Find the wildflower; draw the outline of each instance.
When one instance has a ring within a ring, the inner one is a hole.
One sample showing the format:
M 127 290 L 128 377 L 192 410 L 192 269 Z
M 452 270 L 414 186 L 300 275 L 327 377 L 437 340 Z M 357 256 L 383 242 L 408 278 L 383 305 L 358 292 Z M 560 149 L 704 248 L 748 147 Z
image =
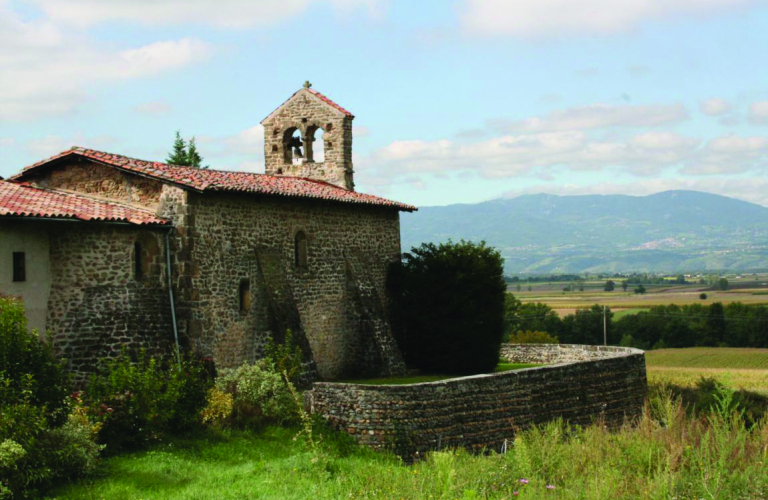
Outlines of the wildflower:
M 519 496 L 519 494 L 517 490 L 515 490 L 512 492 L 512 496 Z
M 555 488 L 555 486 L 550 484 L 547 484 L 546 487 L 547 490 L 554 490 Z
M 519 484 L 520 483 L 524 485 L 529 483 L 529 480 L 525 479 L 526 478 L 522 478 L 519 480 Z

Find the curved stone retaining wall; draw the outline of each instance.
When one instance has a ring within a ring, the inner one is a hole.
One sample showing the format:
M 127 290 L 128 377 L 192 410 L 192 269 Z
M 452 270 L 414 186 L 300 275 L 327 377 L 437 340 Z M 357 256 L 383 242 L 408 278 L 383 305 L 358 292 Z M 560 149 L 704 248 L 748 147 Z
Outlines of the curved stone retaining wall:
M 502 358 L 511 362 L 546 363 L 545 366 L 500 373 L 457 378 L 435 382 L 396 386 L 370 385 L 318 382 L 307 395 L 311 412 L 320 414 L 335 427 L 349 433 L 360 443 L 379 449 L 392 449 L 403 457 L 443 448 L 464 447 L 475 450 L 500 448 L 517 430 L 558 418 L 582 425 L 601 417 L 609 426 L 640 415 L 647 389 L 644 352 L 637 349 L 599 346 L 527 344 L 529 345 L 503 345 Z

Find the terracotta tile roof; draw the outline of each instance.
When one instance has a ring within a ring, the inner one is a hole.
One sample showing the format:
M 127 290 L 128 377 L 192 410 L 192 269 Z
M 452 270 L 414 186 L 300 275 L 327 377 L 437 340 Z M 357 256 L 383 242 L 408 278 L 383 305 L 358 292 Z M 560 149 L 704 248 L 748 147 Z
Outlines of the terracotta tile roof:
M 342 112 L 346 115 L 354 118 L 354 115 L 350 112 L 327 97 L 321 93 L 311 88 L 306 89 L 311 93 L 319 98 L 326 103 L 338 110 Z
M 23 184 L 0 180 L 0 217 L 6 216 L 25 217 L 74 219 L 88 221 L 123 222 L 140 225 L 159 225 L 170 224 L 167 220 L 158 217 L 150 211 L 135 208 L 117 203 L 93 199 L 80 195 L 46 189 L 42 189 Z
M 374 196 L 347 190 L 326 182 L 298 177 L 275 176 L 245 172 L 239 172 L 199 169 L 141 160 L 119 155 L 77 147 L 27 167 L 12 179 L 21 180 L 30 172 L 58 159 L 72 155 L 79 155 L 124 170 L 148 176 L 200 191 L 248 192 L 271 195 L 320 199 L 341 202 L 391 207 L 405 211 L 415 211 L 416 207 Z

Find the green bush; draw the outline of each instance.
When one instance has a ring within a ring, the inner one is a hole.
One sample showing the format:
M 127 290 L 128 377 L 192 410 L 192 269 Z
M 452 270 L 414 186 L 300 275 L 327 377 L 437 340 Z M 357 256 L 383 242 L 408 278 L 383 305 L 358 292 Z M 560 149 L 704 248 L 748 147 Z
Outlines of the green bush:
M 503 260 L 498 251 L 485 245 L 461 241 L 437 245 L 425 243 L 403 255 L 403 259 L 392 266 L 388 281 L 392 310 L 392 324 L 396 339 L 409 365 L 429 372 L 457 374 L 469 374 L 493 371 L 497 363 L 504 331 L 506 286 L 503 276 Z
M 0 295 L 0 369 L 0 373 L 5 377 L 4 404 L 26 400 L 31 406 L 42 407 L 50 425 L 61 425 L 66 419 L 68 409 L 65 401 L 70 392 L 70 383 L 68 375 L 64 372 L 62 364 L 52 357 L 50 344 L 42 341 L 38 335 L 27 331 L 27 325 L 22 302 L 17 299 Z
M 0 497 L 22 498 L 33 497 L 38 494 L 38 489 L 57 479 L 73 479 L 93 471 L 97 464 L 101 447 L 95 443 L 98 426 L 92 425 L 82 408 L 75 401 L 64 425 L 51 427 L 44 407 L 31 404 L 31 390 L 23 390 L 21 399 L 10 403 L 6 397 L 10 385 L 8 380 L 0 377 L 0 400 L 4 401 L 0 408 Z
M 197 361 L 185 360 L 180 368 L 174 362 L 165 367 L 161 361 L 150 357 L 142 350 L 134 363 L 125 351 L 118 359 L 106 360 L 99 373 L 92 377 L 84 397 L 94 418 L 103 425 L 99 433 L 99 441 L 107 446 L 107 452 L 112 453 L 125 449 L 139 448 L 151 441 L 162 439 L 165 435 L 188 430 L 201 423 L 201 411 L 205 407 L 207 392 L 211 385 L 205 367 Z
M 298 416 L 297 409 L 283 375 L 275 370 L 271 360 L 266 359 L 258 361 L 254 364 L 246 364 L 234 369 L 221 369 L 216 382 L 216 388 L 219 392 L 231 395 L 232 399 L 232 410 L 227 423 L 237 427 L 255 427 L 269 423 L 282 423 L 296 420 Z
M 509 343 L 516 344 L 558 344 L 559 342 L 557 337 L 550 335 L 546 332 L 538 331 L 532 331 L 529 330 L 525 331 L 518 331 L 515 335 L 511 335 L 509 339 Z

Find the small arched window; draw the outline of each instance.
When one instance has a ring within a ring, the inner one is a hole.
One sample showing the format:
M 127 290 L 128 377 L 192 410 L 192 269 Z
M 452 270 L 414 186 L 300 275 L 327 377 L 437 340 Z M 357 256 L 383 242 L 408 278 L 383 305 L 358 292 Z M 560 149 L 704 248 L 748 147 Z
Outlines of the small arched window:
M 143 261 L 142 249 L 142 245 L 138 240 L 134 244 L 134 276 L 136 280 L 140 280 L 144 277 L 145 273 Z
M 299 268 L 306 269 L 308 265 L 308 251 L 306 234 L 302 231 L 298 231 L 295 236 L 294 245 L 294 260 L 295 267 Z
M 307 128 L 307 134 L 305 143 L 306 159 L 309 162 L 323 163 L 325 160 L 325 140 L 323 127 L 315 126 L 311 126 Z
M 239 310 L 241 314 L 247 314 L 250 310 L 251 305 L 250 286 L 250 281 L 247 279 L 245 279 L 240 282 L 238 294 L 239 296 Z

